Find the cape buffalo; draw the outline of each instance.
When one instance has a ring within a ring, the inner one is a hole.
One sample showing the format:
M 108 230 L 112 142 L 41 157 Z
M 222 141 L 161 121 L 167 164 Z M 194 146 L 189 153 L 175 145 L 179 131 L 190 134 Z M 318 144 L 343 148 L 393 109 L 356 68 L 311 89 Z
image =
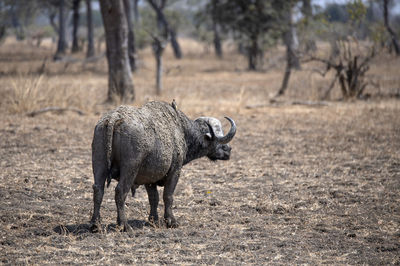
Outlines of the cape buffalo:
M 175 102 L 171 104 L 160 102 L 150 102 L 140 108 L 136 108 L 128 106 L 121 106 L 103 116 L 96 125 L 92 144 L 92 162 L 94 177 L 93 193 L 94 209 L 90 227 L 93 232 L 100 230 L 100 207 L 103 197 L 106 179 L 107 187 L 113 178 L 119 181 L 115 189 L 115 200 L 117 208 L 117 225 L 123 227 L 125 231 L 130 230 L 124 210 L 125 200 L 130 190 L 134 193 L 135 189 L 140 185 L 145 185 L 150 203 L 150 213 L 149 220 L 154 221 L 158 220 L 157 208 L 159 199 L 157 186 L 164 186 L 163 198 L 165 206 L 164 216 L 167 227 L 176 227 L 177 223 L 172 212 L 173 194 L 183 165 L 195 159 L 205 156 L 212 160 L 229 160 L 231 148 L 227 143 L 232 140 L 236 132 L 235 122 L 231 118 L 225 117 L 232 124 L 229 132 L 224 136 L 220 121 L 211 117 L 201 117 L 193 121 L 177 108 Z

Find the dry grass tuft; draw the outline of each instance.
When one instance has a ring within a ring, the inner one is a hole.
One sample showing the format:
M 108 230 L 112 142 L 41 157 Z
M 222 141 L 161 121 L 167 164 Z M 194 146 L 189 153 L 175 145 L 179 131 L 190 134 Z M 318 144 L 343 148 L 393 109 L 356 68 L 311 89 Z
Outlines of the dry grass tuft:
M 49 77 L 44 75 L 24 74 L 19 74 L 19 75 L 8 78 L 8 90 L 3 99 L 1 100 L 4 104 L 5 109 L 10 113 L 25 113 L 49 107 L 74 108 L 84 110 L 91 110 L 91 106 L 88 101 L 90 99 L 87 94 L 82 94 L 83 90 L 79 87 L 70 86 L 62 82 L 56 77 Z
M 24 76 L 20 76 L 17 78 L 11 80 L 11 89 L 6 100 L 9 105 L 9 111 L 19 113 L 30 111 L 37 107 L 39 103 L 51 100 L 51 97 L 47 93 L 43 93 L 43 89 L 44 87 L 41 83 L 43 79 L 42 75 L 38 76 L 34 76 L 28 77 Z

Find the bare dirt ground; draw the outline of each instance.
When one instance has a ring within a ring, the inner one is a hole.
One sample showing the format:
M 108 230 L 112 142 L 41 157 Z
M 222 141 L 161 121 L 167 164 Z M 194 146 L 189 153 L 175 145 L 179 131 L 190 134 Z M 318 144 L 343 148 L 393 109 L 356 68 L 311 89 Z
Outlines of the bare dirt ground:
M 42 64 L 43 56 L 26 63 L 25 56 L 7 46 L 0 48 L 0 94 L 1 98 L 0 133 L 0 264 L 245 264 L 400 264 L 400 100 L 385 96 L 400 88 L 398 68 L 382 76 L 380 94 L 367 101 L 346 102 L 332 101 L 326 106 L 309 106 L 286 104 L 267 104 L 263 107 L 249 109 L 245 106 L 268 103 L 268 95 L 275 91 L 280 81 L 280 68 L 258 73 L 244 71 L 245 66 L 239 57 L 221 62 L 199 55 L 188 54 L 184 60 L 178 61 L 166 56 L 167 71 L 164 95 L 158 98 L 153 95 L 153 63 L 150 55 L 143 59 L 143 70 L 134 75 L 139 105 L 151 98 L 168 100 L 177 99 L 178 107 L 193 118 L 202 115 L 214 116 L 222 119 L 224 115 L 234 117 L 238 127 L 237 135 L 231 144 L 233 148 L 231 161 L 213 163 L 204 158 L 189 164 L 184 169 L 175 193 L 174 212 L 180 224 L 177 229 L 155 228 L 147 223 L 149 209 L 145 188 L 139 188 L 135 197 L 127 199 L 127 213 L 133 234 L 115 231 L 116 208 L 114 201 L 115 180 L 106 191 L 102 206 L 102 221 L 107 230 L 102 234 L 93 234 L 88 231 L 92 205 L 91 141 L 94 126 L 102 112 L 113 107 L 99 104 L 106 94 L 105 60 L 89 66 L 80 65 L 66 66 L 62 62 L 48 65 L 42 86 L 67 88 L 65 94 L 76 90 L 85 100 L 65 102 L 85 110 L 84 116 L 69 111 L 63 114 L 47 113 L 32 118 L 25 115 L 29 108 L 21 106 L 6 97 L 19 79 L 32 79 L 27 74 Z M 304 95 L 303 100 L 308 100 L 318 93 L 317 81 L 310 81 L 304 71 L 294 75 L 288 99 L 300 99 L 295 95 Z M 51 49 L 40 48 L 42 55 L 51 55 Z M 161 201 L 159 209 L 163 214 L 163 205 Z M 36 109 L 40 102 L 30 107 Z M 385 61 L 381 68 L 388 67 Z

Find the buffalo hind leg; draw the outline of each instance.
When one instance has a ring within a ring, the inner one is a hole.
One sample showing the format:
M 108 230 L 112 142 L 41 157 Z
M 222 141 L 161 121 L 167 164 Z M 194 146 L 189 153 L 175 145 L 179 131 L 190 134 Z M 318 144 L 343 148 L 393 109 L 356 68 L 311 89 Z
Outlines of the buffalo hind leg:
M 115 189 L 115 201 L 117 209 L 117 223 L 118 227 L 123 227 L 123 231 L 130 231 L 133 229 L 129 225 L 127 221 L 125 210 L 125 201 L 128 194 L 131 189 L 137 173 L 135 169 L 138 169 L 134 167 L 128 167 L 121 170 L 120 179 Z
M 94 208 L 90 224 L 90 230 L 93 232 L 98 232 L 102 230 L 100 222 L 100 207 L 103 199 L 105 183 L 109 173 L 107 167 L 107 159 L 104 150 L 105 145 L 104 140 L 104 128 L 100 126 L 96 126 L 94 132 L 92 148 L 92 165 L 94 178 L 93 193 L 93 198 Z
M 100 218 L 100 208 L 102 201 L 104 193 L 105 182 L 107 175 L 106 176 L 106 171 L 102 171 L 98 174 L 95 174 L 95 183 L 93 186 L 93 195 L 94 209 L 90 224 L 91 224 L 90 228 L 91 232 L 100 232 L 102 231 Z
M 165 207 L 164 216 L 165 221 L 168 228 L 175 228 L 179 225 L 176 220 L 172 212 L 173 196 L 174 191 L 179 178 L 180 170 L 181 169 L 179 169 L 167 174 L 169 175 L 165 183 L 163 194 L 163 199 Z
M 149 222 L 152 224 L 158 225 L 158 214 L 157 210 L 159 201 L 159 196 L 156 184 L 147 184 L 145 185 L 148 195 L 148 197 L 150 205 L 150 209 Z

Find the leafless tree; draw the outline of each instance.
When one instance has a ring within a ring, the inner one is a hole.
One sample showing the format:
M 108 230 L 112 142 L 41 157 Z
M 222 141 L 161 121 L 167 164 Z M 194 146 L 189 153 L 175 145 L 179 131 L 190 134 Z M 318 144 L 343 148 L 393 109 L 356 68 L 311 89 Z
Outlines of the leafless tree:
M 163 11 L 166 6 L 167 0 L 148 0 L 148 2 L 153 9 L 156 13 L 157 19 L 157 24 L 160 32 L 163 36 L 166 39 L 170 39 L 171 43 L 174 53 L 175 57 L 179 59 L 180 58 L 182 57 L 182 54 L 180 46 L 176 38 L 176 34 L 175 30 L 171 28 L 165 16 L 164 11 Z
M 362 95 L 368 83 L 365 78 L 366 73 L 369 69 L 370 62 L 376 54 L 376 50 L 374 46 L 370 47 L 361 47 L 358 42 L 347 40 L 340 40 L 337 45 L 340 53 L 336 56 L 331 56 L 328 58 L 323 58 L 315 56 L 311 56 L 304 61 L 315 61 L 323 63 L 325 66 L 325 71 L 316 71 L 324 77 L 330 70 L 334 70 L 335 76 L 322 99 L 326 99 L 329 95 L 336 82 L 339 81 L 339 85 L 344 99 L 357 98 L 361 98 Z

